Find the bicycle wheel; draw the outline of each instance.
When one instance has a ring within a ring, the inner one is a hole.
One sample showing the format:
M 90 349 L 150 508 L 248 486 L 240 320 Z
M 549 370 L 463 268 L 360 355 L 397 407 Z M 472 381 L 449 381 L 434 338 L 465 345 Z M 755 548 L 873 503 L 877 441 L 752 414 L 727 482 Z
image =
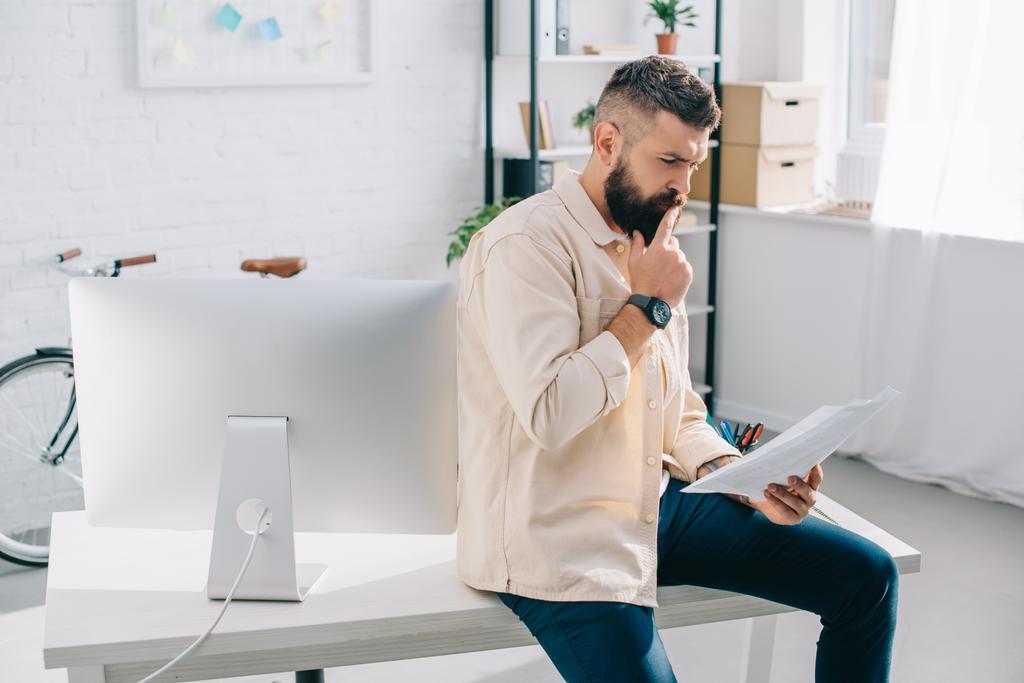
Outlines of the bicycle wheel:
M 0 557 L 27 566 L 46 566 L 48 562 L 51 516 L 53 512 L 84 509 L 81 463 L 77 435 L 73 362 L 68 349 L 52 349 L 19 359 L 0 369 Z

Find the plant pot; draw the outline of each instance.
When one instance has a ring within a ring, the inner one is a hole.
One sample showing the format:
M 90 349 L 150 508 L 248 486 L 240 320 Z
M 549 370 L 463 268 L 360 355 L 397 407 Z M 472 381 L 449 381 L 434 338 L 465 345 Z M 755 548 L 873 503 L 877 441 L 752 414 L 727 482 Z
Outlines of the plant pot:
M 669 55 L 673 55 L 677 53 L 678 33 L 665 33 L 663 34 L 656 34 L 658 49 L 658 54 Z

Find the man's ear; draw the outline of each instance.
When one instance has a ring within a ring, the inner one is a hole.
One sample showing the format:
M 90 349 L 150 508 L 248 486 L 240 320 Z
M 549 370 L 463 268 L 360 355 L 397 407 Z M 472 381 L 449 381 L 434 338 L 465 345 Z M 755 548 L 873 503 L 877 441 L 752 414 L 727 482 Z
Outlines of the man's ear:
M 595 124 L 594 135 L 594 148 L 598 158 L 602 164 L 608 168 L 613 168 L 616 159 L 616 155 L 620 152 L 622 145 L 622 138 L 621 133 L 615 124 L 607 121 L 602 121 Z

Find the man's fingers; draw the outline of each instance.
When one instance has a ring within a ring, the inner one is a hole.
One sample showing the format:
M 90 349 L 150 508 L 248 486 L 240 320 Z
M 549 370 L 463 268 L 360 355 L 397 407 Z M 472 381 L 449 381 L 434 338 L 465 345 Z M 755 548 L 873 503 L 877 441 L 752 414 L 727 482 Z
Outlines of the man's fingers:
M 794 494 L 806 502 L 810 506 L 816 504 L 816 499 L 815 490 L 805 481 L 796 476 L 791 476 L 788 481 L 789 486 L 791 490 L 789 492 Z
M 659 228 L 665 232 L 661 235 L 666 241 L 673 236 L 674 230 L 679 220 L 681 212 L 681 207 L 677 206 L 672 206 L 666 213 Z
M 630 250 L 628 262 L 632 266 L 636 265 L 639 261 L 645 250 L 643 235 L 638 231 L 634 231 L 632 234 L 632 240 L 630 246 Z
M 772 490 L 770 485 L 768 492 L 783 502 L 795 511 L 801 514 L 806 514 L 811 504 L 801 496 L 789 492 L 786 488 L 776 485 L 775 490 Z
M 810 487 L 815 490 L 818 490 L 823 480 L 823 469 L 819 462 L 812 468 L 805 480 Z
M 765 502 L 780 516 L 784 517 L 789 522 L 795 521 L 799 518 L 799 514 L 793 510 L 791 506 L 788 505 L 770 491 L 765 491 Z
M 657 240 L 667 241 L 670 236 L 672 236 L 674 228 L 678 221 L 679 215 L 681 211 L 681 207 L 677 206 L 671 206 L 665 213 L 656 233 L 655 238 Z

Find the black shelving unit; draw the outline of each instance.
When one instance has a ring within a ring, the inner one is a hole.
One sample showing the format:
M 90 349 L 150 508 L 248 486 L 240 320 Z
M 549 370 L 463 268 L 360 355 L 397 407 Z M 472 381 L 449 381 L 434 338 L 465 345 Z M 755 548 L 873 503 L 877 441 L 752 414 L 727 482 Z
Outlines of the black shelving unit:
M 677 235 L 699 232 L 709 232 L 707 304 L 699 309 L 707 317 L 705 368 L 703 385 L 694 384 L 713 414 L 715 359 L 715 334 L 717 307 L 717 270 L 719 207 L 721 163 L 721 127 L 711 134 L 710 147 L 711 169 L 708 223 L 696 228 L 677 231 Z M 485 114 L 484 155 L 485 203 L 495 202 L 495 180 L 494 176 L 495 154 L 493 139 L 494 92 L 493 87 L 495 0 L 484 0 Z M 536 194 L 539 171 L 539 143 L 537 115 L 539 56 L 537 42 L 537 0 L 530 0 L 530 51 L 527 59 L 530 78 L 529 155 L 530 185 Z M 712 83 L 717 99 L 721 103 L 721 0 L 715 0 L 714 54 L 698 61 L 709 61 L 712 69 Z

